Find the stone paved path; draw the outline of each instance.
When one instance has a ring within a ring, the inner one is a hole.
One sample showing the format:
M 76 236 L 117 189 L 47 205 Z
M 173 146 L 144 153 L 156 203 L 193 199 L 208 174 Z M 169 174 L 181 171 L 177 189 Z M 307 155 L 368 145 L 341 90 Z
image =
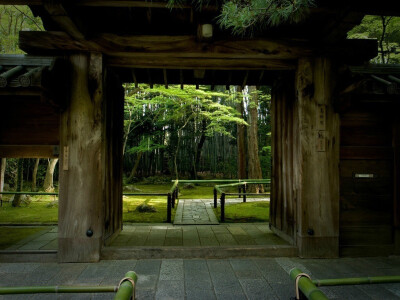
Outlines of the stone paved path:
M 203 225 L 219 224 L 211 206 L 211 200 L 191 199 L 190 200 L 180 199 L 178 205 L 174 221 L 174 225 L 186 225 L 190 224 Z
M 205 246 L 222 246 L 251 245 L 286 245 L 286 242 L 274 234 L 269 228 L 268 223 L 236 224 L 232 224 L 209 225 L 190 225 L 178 226 L 170 224 L 157 224 L 149 226 L 147 225 L 124 225 L 123 230 L 110 246 Z
M 385 258 L 306 259 L 287 258 L 227 259 L 219 260 L 211 259 L 133 260 L 103 261 L 93 264 L 82 263 L 78 264 L 36 263 L 0 263 L 0 286 L 35 285 L 116 285 L 126 272 L 130 270 L 136 271 L 139 277 L 137 285 L 137 300 L 153 299 L 194 300 L 260 299 L 287 300 L 294 295 L 294 285 L 288 275 L 290 269 L 296 266 L 316 279 L 346 277 L 400 275 L 400 257 L 395 257 Z M 321 288 L 330 299 L 351 300 L 368 300 L 372 299 L 383 300 L 400 299 L 400 284 L 370 285 L 334 287 Z M 32 295 L 0 296 L 0 300 L 51 299 L 113 299 L 113 294 L 80 294 L 43 295 Z
M 238 224 L 202 225 L 183 225 L 183 226 L 161 223 L 159 224 L 138 224 L 132 225 L 124 224 L 123 230 L 111 245 L 115 247 L 146 246 L 195 246 L 206 247 L 211 246 L 264 245 L 288 245 L 285 241 L 273 234 L 269 227 L 268 223 Z M 57 250 L 57 226 L 49 226 L 48 228 L 24 239 L 5 250 Z

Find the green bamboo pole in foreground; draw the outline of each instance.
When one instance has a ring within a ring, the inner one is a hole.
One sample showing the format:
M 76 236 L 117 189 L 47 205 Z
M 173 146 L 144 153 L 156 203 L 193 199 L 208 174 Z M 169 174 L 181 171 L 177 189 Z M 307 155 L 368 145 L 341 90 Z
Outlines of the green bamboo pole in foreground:
M 327 279 L 315 280 L 311 281 L 317 286 L 332 286 L 351 285 L 372 284 L 395 283 L 399 283 L 400 281 L 400 276 L 381 276 L 377 277 L 367 277 L 349 278 Z
M 53 195 L 57 196 L 58 194 L 59 193 L 54 193 L 38 192 L 0 192 L 0 194 L 9 195 L 18 195 L 16 194 L 25 195 Z
M 133 293 L 135 286 L 133 286 L 131 282 L 125 279 L 120 286 L 121 287 L 115 286 L 44 286 L 40 287 L 36 286 L 30 287 L 0 287 L 0 295 L 23 294 L 38 294 L 45 293 L 50 294 L 54 293 L 58 294 L 65 293 L 112 293 L 117 292 L 114 299 L 117 300 L 126 300 L 130 299 Z M 138 278 L 136 272 L 130 271 L 125 274 L 125 278 L 129 278 L 136 283 Z
M 127 280 L 122 283 L 119 288 L 117 293 L 114 298 L 114 300 L 127 300 L 132 299 L 130 298 L 135 299 L 136 298 L 131 296 L 136 294 L 135 293 L 135 288 L 137 281 L 138 278 L 136 273 L 132 271 L 130 271 L 125 274 L 125 278 L 129 278 L 134 281 L 135 285 L 133 286 L 131 282 Z
M 310 300 L 329 300 L 325 294 L 315 286 L 315 285 L 309 278 L 302 276 L 299 280 L 299 288 L 306 298 Z M 304 272 L 297 268 L 293 268 L 290 272 L 290 278 L 295 281 L 296 280 L 296 276 Z
M 50 293 L 99 293 L 116 292 L 119 288 L 116 286 L 46 286 L 38 287 L 32 286 L 34 287 L 0 287 L 0 295 L 19 294 L 29 294 Z

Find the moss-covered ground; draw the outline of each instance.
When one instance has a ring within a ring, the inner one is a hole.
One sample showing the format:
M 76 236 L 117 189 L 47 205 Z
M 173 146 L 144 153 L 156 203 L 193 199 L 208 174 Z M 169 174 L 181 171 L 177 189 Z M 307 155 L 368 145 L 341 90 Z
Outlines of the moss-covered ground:
M 227 204 L 225 207 L 225 222 L 233 222 L 237 223 L 244 222 L 242 223 L 257 222 L 269 222 L 269 210 L 270 206 L 268 201 L 258 201 L 256 202 L 249 202 L 243 203 Z M 220 205 L 214 211 L 219 221 L 221 216 Z
M 58 206 L 54 204 L 55 196 L 31 196 L 32 202 L 28 205 L 24 205 L 16 208 L 11 206 L 11 202 L 6 201 L 12 197 L 4 194 L 4 200 L 3 205 L 0 209 L 0 224 L 55 224 L 58 220 Z M 166 221 L 167 213 L 167 196 L 124 196 L 123 201 L 123 222 L 146 223 L 160 223 Z M 269 212 L 269 208 L 268 204 L 262 204 L 258 203 L 249 203 L 245 205 L 237 204 L 227 206 L 226 217 L 227 221 L 237 222 L 268 221 Z M 213 198 L 213 185 L 192 185 L 188 188 L 184 185 L 180 185 L 180 199 L 209 199 Z M 172 184 L 137 184 L 126 186 L 123 193 L 169 193 Z M 155 207 L 155 212 L 139 212 L 137 207 L 142 204 Z M 234 192 L 236 188 L 231 188 L 229 192 Z M 175 210 L 171 213 L 174 217 Z

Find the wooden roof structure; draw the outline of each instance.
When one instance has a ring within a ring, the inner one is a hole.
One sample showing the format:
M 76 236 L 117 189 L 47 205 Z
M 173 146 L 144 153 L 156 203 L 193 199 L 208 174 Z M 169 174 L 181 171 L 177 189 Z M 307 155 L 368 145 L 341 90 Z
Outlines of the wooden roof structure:
M 252 85 L 272 84 L 277 72 L 294 71 L 298 57 L 309 57 L 321 55 L 335 57 L 346 63 L 359 64 L 376 55 L 377 43 L 373 40 L 346 40 L 347 32 L 361 21 L 366 13 L 381 13 L 400 14 L 399 10 L 393 9 L 393 0 L 385 0 L 377 9 L 375 1 L 317 1 L 315 7 L 311 9 L 306 19 L 297 24 L 288 24 L 263 30 L 249 38 L 234 36 L 228 31 L 221 29 L 217 23 L 220 7 L 213 2 L 199 9 L 189 4 L 169 8 L 166 1 L 115 0 L 76 0 L 72 1 L 20 0 L 16 1 L 0 0 L 0 4 L 22 4 L 29 5 L 34 13 L 42 18 L 46 32 L 20 32 L 20 47 L 29 54 L 58 55 L 73 51 L 91 51 L 104 53 L 106 66 L 111 67 L 119 74 L 122 81 L 127 82 L 157 84 L 167 84 Z M 212 24 L 213 34 L 211 38 L 201 37 L 202 24 Z

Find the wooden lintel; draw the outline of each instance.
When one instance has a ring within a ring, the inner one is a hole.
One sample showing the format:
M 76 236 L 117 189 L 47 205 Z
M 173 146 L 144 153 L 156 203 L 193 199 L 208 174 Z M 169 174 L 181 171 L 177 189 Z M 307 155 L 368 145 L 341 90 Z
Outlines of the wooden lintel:
M 288 69 L 287 61 L 294 61 L 301 57 L 310 57 L 322 54 L 332 56 L 362 59 L 368 59 L 376 55 L 377 44 L 375 40 L 348 40 L 339 45 L 330 47 L 322 45 L 317 46 L 297 41 L 261 39 L 240 39 L 218 40 L 208 43 L 197 42 L 196 36 L 122 36 L 105 33 L 98 35 L 89 40 L 78 40 L 71 38 L 66 32 L 21 32 L 20 33 L 20 48 L 29 53 L 47 52 L 52 53 L 61 53 L 67 51 L 98 51 L 110 56 L 113 65 L 125 67 L 120 63 L 127 64 L 127 68 L 135 65 L 152 68 L 158 68 L 160 62 L 168 68 L 171 60 L 176 67 L 180 65 L 177 60 L 191 60 L 216 61 L 209 66 L 215 67 L 219 61 L 226 61 L 233 60 L 234 66 L 238 60 L 244 62 L 238 69 L 267 69 L 271 68 L 275 70 Z M 252 61 L 253 65 L 247 66 L 246 60 Z M 289 69 L 293 69 L 293 62 L 291 62 Z M 143 65 L 139 61 L 143 59 Z
M 5 158 L 57 158 L 59 155 L 59 145 L 0 145 L 0 157 Z
M 124 57 L 120 56 L 109 56 L 106 60 L 106 64 L 113 67 L 130 68 L 167 69 L 199 69 L 208 70 L 212 69 L 225 70 L 260 70 L 264 69 L 273 70 L 295 70 L 295 61 L 291 60 L 250 59 L 240 59 L 204 58 L 192 58 L 178 57 L 168 58 L 144 56 L 128 56 Z

